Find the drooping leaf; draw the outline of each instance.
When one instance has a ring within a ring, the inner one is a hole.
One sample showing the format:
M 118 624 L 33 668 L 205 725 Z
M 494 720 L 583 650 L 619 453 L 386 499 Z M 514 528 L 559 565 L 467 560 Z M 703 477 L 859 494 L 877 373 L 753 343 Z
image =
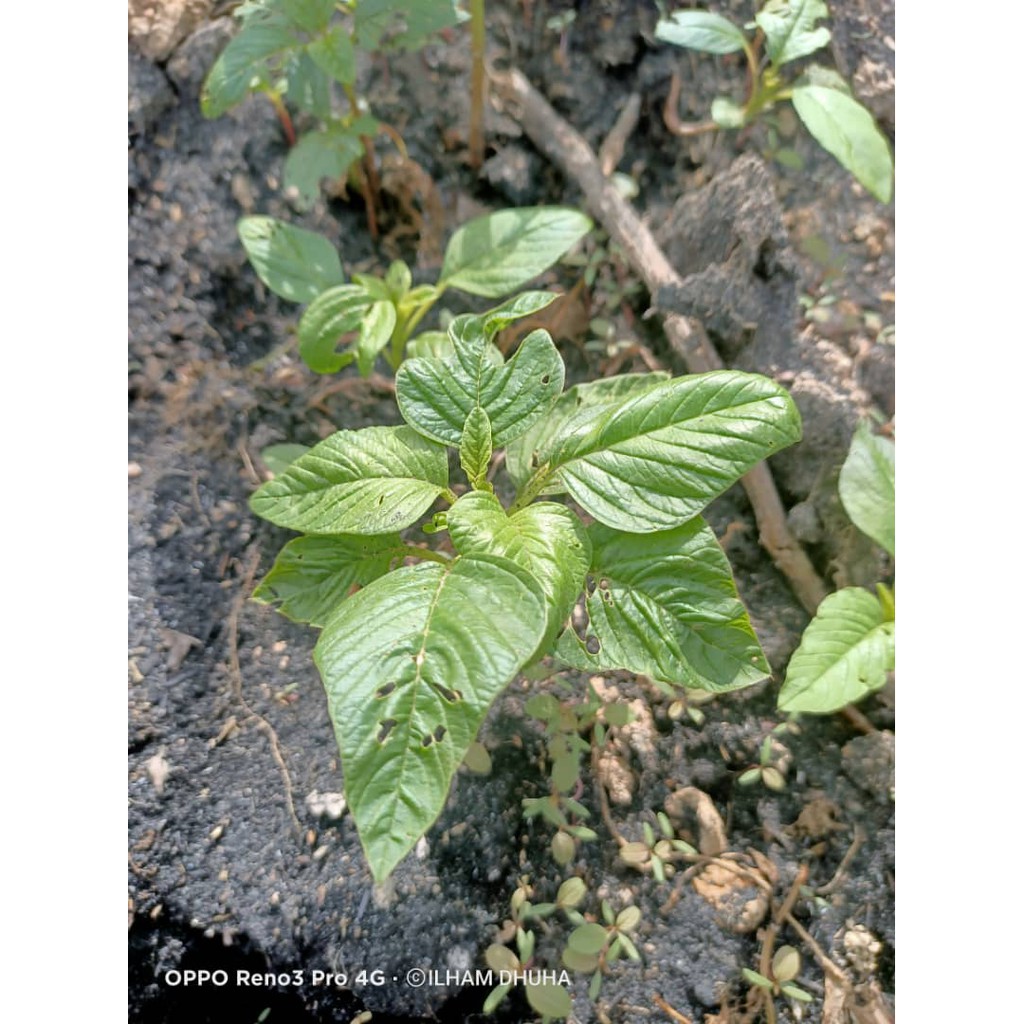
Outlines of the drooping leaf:
M 337 343 L 344 335 L 358 330 L 373 301 L 360 285 L 349 284 L 328 289 L 315 299 L 303 314 L 298 329 L 300 357 L 315 372 L 323 374 L 336 372 L 353 360 L 355 353 L 351 350 L 341 352 L 337 351 Z
M 282 443 L 268 446 L 260 451 L 260 456 L 269 471 L 276 476 L 281 474 L 296 459 L 310 450 L 309 446 L 290 443 Z
M 727 558 L 710 528 L 698 517 L 671 531 L 643 534 L 622 533 L 596 523 L 587 529 L 593 546 L 586 605 L 589 618 L 588 635 L 581 639 L 573 629 L 566 629 L 559 641 L 556 654 L 569 665 L 590 672 L 624 670 L 672 684 L 718 692 L 750 685 L 771 672 L 737 592 Z
M 534 503 L 509 517 L 494 494 L 475 490 L 460 497 L 448 512 L 448 526 L 453 546 L 462 554 L 490 553 L 510 559 L 529 572 L 541 585 L 547 604 L 547 625 L 541 650 L 545 649 L 563 627 L 581 591 L 590 562 L 591 541 L 577 516 L 563 505 L 547 502 Z
M 266 216 L 248 216 L 238 222 L 237 230 L 248 257 L 261 281 L 274 293 L 292 302 L 309 303 L 325 290 L 343 282 L 344 278 L 338 252 L 323 236 Z
M 525 981 L 525 992 L 527 1000 L 533 1010 L 545 1019 L 565 1019 L 572 1013 L 572 1001 L 568 991 L 554 980 L 537 982 Z
M 817 21 L 828 16 L 828 8 L 823 0 L 769 0 L 755 16 L 755 21 L 765 34 L 766 48 L 769 58 L 776 68 L 786 63 L 807 55 L 827 45 L 831 37 L 829 30 L 823 27 L 815 27 Z
M 840 472 L 838 487 L 841 501 L 852 522 L 864 533 L 891 554 L 895 555 L 895 445 L 891 440 L 874 434 L 868 423 L 862 422 L 854 434 L 848 455 Z
M 742 50 L 746 42 L 743 32 L 737 25 L 722 16 L 703 10 L 676 11 L 671 17 L 658 22 L 655 32 L 656 38 L 676 45 L 714 54 L 728 54 Z
M 377 121 L 365 115 L 351 125 L 333 124 L 324 129 L 307 132 L 289 152 L 284 165 L 283 181 L 286 188 L 296 188 L 302 205 L 309 206 L 317 199 L 322 179 L 341 180 L 346 177 L 351 166 L 363 156 L 364 150 L 360 136 L 377 134 Z
M 501 448 L 543 417 L 562 389 L 564 381 L 564 364 L 547 331 L 539 329 L 528 334 L 509 361 L 497 367 L 493 362 L 492 345 L 483 333 L 478 318 L 458 318 L 459 324 L 452 324 L 453 356 L 446 360 L 423 358 L 405 360 L 396 376 L 396 394 L 403 417 L 424 435 L 452 446 L 459 446 L 466 417 L 475 406 L 482 406 L 490 417 L 493 447 Z
M 886 618 L 882 605 L 874 595 L 860 588 L 848 587 L 828 596 L 820 605 L 814 618 L 805 631 L 798 649 L 792 656 L 778 700 L 779 709 L 786 712 L 828 713 L 836 711 L 884 685 L 887 672 L 895 668 L 895 622 Z
M 492 340 L 497 334 L 518 320 L 532 316 L 549 305 L 559 297 L 558 293 L 546 291 L 526 291 L 519 294 L 479 316 L 483 331 L 488 340 Z
M 544 625 L 544 598 L 535 580 L 509 560 L 476 554 L 459 558 L 447 567 L 430 561 L 398 569 L 372 583 L 343 603 L 326 626 L 313 654 L 326 688 L 343 767 L 346 796 L 375 880 L 382 881 L 411 849 L 442 810 L 450 783 L 492 702 L 536 649 Z
M 369 376 L 378 355 L 389 343 L 397 321 L 397 316 L 394 304 L 389 300 L 381 300 L 372 304 L 361 321 L 359 338 L 356 344 L 356 361 L 360 373 L 364 378 Z
M 763 376 L 732 371 L 716 371 L 672 380 L 614 407 L 599 407 L 597 416 L 582 412 L 568 422 L 549 445 L 550 472 L 557 472 L 571 496 L 598 521 L 617 529 L 641 533 L 670 529 L 693 517 L 760 460 L 800 439 L 800 416 L 791 398 L 783 388 Z
M 871 192 L 880 202 L 887 203 L 892 199 L 894 170 L 892 157 L 888 143 L 869 112 L 846 91 L 816 84 L 798 83 L 792 90 L 792 102 L 800 118 L 812 136 Z
M 521 488 L 536 469 L 548 459 L 548 442 L 561 431 L 570 418 L 581 410 L 614 405 L 670 380 L 670 374 L 662 372 L 626 374 L 575 385 L 562 394 L 547 413 L 525 432 L 508 444 L 506 452 L 506 469 L 517 488 Z M 558 493 L 564 490 L 555 477 L 545 489 L 545 493 Z
M 256 21 L 247 23 L 229 43 L 215 63 L 204 83 L 201 95 L 201 110 L 205 118 L 216 118 L 241 102 L 255 85 L 265 84 L 269 80 L 271 61 L 281 59 L 290 51 L 301 45 L 287 20 L 278 16 L 268 15 Z
M 250 498 L 251 511 L 277 525 L 316 534 L 350 534 L 379 535 L 401 530 L 419 519 L 448 484 L 448 463 L 445 449 L 423 438 L 409 427 L 371 427 L 353 431 L 338 431 L 292 463 L 282 475 L 262 485 Z
M 551 266 L 591 229 L 593 223 L 583 214 L 573 209 L 554 207 L 535 207 L 504 210 L 472 220 L 455 232 L 446 249 L 439 285 L 455 287 L 472 294 L 487 297 L 499 297 L 516 290 Z
M 491 425 L 486 411 L 480 406 L 475 406 L 467 417 L 463 430 L 460 448 L 460 465 L 474 488 L 481 488 L 486 479 L 487 470 L 493 453 Z
M 291 541 L 280 551 L 272 569 L 252 594 L 254 600 L 277 607 L 280 612 L 292 620 L 322 627 L 354 585 L 364 586 L 388 572 L 393 560 L 409 552 L 396 533 L 377 536 L 304 536 Z

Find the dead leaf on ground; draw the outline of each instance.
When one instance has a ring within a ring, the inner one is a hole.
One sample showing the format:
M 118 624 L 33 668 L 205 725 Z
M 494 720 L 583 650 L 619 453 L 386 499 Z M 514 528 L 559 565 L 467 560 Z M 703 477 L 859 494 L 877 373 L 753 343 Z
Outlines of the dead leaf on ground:
M 582 277 L 570 291 L 561 295 L 537 313 L 517 321 L 497 335 L 496 345 L 506 356 L 518 342 L 533 330 L 546 329 L 554 341 L 569 340 L 577 344 L 588 330 L 590 321 L 590 302 Z
M 698 836 L 698 848 L 701 853 L 710 856 L 717 856 L 724 852 L 728 847 L 724 823 L 711 798 L 705 793 L 695 787 L 685 787 L 674 791 L 666 800 L 664 809 L 675 825 L 688 828 L 695 819 Z
M 847 826 L 835 819 L 839 810 L 838 806 L 824 796 L 817 796 L 809 801 L 802 809 L 797 819 L 787 830 L 794 835 L 801 836 L 816 840 L 828 837 L 833 832 L 847 830 Z
M 769 908 L 769 894 L 753 882 L 748 880 L 736 872 L 716 863 L 710 863 L 692 880 L 693 889 L 714 907 L 720 924 L 728 930 L 738 934 L 749 934 L 761 924 Z
M 190 651 L 193 647 L 202 647 L 202 641 L 195 637 L 172 629 L 163 628 L 160 635 L 168 649 L 168 653 L 166 661 L 166 669 L 170 674 L 177 671 Z

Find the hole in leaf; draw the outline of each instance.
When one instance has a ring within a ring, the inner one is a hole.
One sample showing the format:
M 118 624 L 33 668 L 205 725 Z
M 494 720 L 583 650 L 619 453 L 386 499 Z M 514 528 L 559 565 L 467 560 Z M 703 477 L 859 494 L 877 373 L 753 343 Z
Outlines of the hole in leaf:
M 601 644 L 598 638 L 592 635 L 586 639 L 585 645 L 587 650 L 591 655 L 595 655 L 599 653 L 601 648 Z
M 440 684 L 434 683 L 435 688 L 443 698 L 451 703 L 454 703 L 460 700 L 462 696 L 460 692 L 456 690 L 452 690 Z
M 593 594 L 596 588 L 596 584 L 595 580 L 593 576 L 588 574 L 586 578 L 586 589 L 588 594 Z
M 380 729 L 376 738 L 379 743 L 384 743 L 391 731 L 397 723 L 397 720 L 393 719 L 381 720 Z
M 602 578 L 599 584 L 600 590 L 607 591 L 609 588 L 609 582 L 607 578 Z
M 436 742 L 441 742 L 445 736 L 447 729 L 443 726 L 439 726 L 434 730 L 433 737 Z
M 396 688 L 396 682 L 389 682 L 377 690 L 376 695 L 379 699 L 385 697 L 392 693 Z
M 421 739 L 421 744 L 425 749 L 431 746 L 434 740 L 432 735 L 426 734 Z
M 550 374 L 544 374 L 541 379 L 541 383 L 546 386 L 550 381 Z

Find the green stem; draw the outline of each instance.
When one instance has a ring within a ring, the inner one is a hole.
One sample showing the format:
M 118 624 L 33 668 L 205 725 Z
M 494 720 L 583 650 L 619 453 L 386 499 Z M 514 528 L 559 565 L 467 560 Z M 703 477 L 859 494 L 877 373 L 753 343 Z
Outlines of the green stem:
M 446 488 L 441 492 L 441 496 L 452 506 L 458 499 L 458 496 L 450 488 Z
M 401 321 L 397 324 L 386 354 L 386 359 L 393 371 L 397 371 L 403 360 L 407 342 L 426 314 L 439 299 L 444 290 L 444 286 L 438 286 L 435 295 L 416 309 L 405 321 Z
M 484 106 L 486 33 L 484 17 L 485 9 L 484 0 L 470 0 L 472 62 L 471 75 L 471 101 L 468 140 L 469 144 L 469 160 L 472 168 L 479 169 L 482 164 L 484 156 L 483 110 Z
M 284 131 L 289 147 L 293 147 L 296 142 L 296 134 L 292 120 L 279 92 L 272 89 L 267 89 L 266 93 L 276 113 Z

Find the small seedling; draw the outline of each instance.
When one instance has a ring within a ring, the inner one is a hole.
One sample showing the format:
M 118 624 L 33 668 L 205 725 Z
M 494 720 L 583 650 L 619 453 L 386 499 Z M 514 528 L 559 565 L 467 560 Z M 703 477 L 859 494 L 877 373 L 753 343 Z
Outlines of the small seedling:
M 796 80 L 786 80 L 782 68 L 825 47 L 831 38 L 829 30 L 817 23 L 829 15 L 825 0 L 767 0 L 756 14 L 754 22 L 742 28 L 720 15 L 702 10 L 681 10 L 657 23 L 656 37 L 669 43 L 716 55 L 744 52 L 748 67 L 748 89 L 742 105 L 727 97 L 716 97 L 711 108 L 711 121 L 687 128 L 687 133 L 718 128 L 739 129 L 750 124 L 780 101 L 789 100 L 810 134 L 879 200 L 888 203 L 893 193 L 893 161 L 889 146 L 870 113 L 854 98 L 846 82 L 835 71 L 812 63 Z
M 747 968 L 742 969 L 743 976 L 750 984 L 763 991 L 768 998 L 781 995 L 798 1002 L 811 1002 L 814 998 L 794 982 L 801 970 L 801 958 L 799 953 L 793 946 L 782 946 L 775 952 L 771 962 L 771 977 L 767 977 L 754 970 Z
M 761 781 L 768 788 L 778 793 L 785 789 L 785 776 L 781 768 L 772 761 L 773 748 L 772 735 L 766 736 L 761 745 L 759 755 L 759 763 L 744 770 L 737 779 L 737 784 L 741 786 L 752 786 Z M 782 728 L 787 727 L 784 722 Z
M 804 633 L 799 646 L 790 661 L 777 703 L 780 711 L 825 714 L 837 711 L 884 686 L 889 672 L 895 668 L 895 604 L 893 591 L 879 582 L 875 594 L 860 587 L 848 587 L 826 597 Z M 895 445 L 889 439 L 876 435 L 866 422 L 858 427 L 839 477 L 839 496 L 853 524 L 893 556 L 895 549 Z
M 316 373 L 327 374 L 338 372 L 354 360 L 361 374 L 368 377 L 380 354 L 395 371 L 407 355 L 446 358 L 454 351 L 448 335 L 441 330 L 414 334 L 427 313 L 449 287 L 483 298 L 500 298 L 514 291 L 549 268 L 592 228 L 591 220 L 575 210 L 556 207 L 506 209 L 474 219 L 457 230 L 449 241 L 437 284 L 413 287 L 411 273 L 404 261 L 393 261 L 384 277 L 356 274 L 346 283 L 338 253 L 325 237 L 265 216 L 247 217 L 239 221 L 238 232 L 256 273 L 271 291 L 290 301 L 308 304 L 297 327 L 301 359 Z M 543 293 L 525 293 L 514 306 L 502 307 L 500 317 L 506 323 L 531 314 L 554 298 Z M 485 352 L 492 363 L 503 358 L 490 344 Z
M 646 820 L 642 825 L 643 841 L 628 842 L 620 847 L 619 856 L 624 863 L 638 870 L 651 873 L 658 882 L 663 882 L 675 872 L 674 861 L 698 857 L 698 850 L 677 835 L 667 814 L 662 811 L 657 813 L 658 833 Z

